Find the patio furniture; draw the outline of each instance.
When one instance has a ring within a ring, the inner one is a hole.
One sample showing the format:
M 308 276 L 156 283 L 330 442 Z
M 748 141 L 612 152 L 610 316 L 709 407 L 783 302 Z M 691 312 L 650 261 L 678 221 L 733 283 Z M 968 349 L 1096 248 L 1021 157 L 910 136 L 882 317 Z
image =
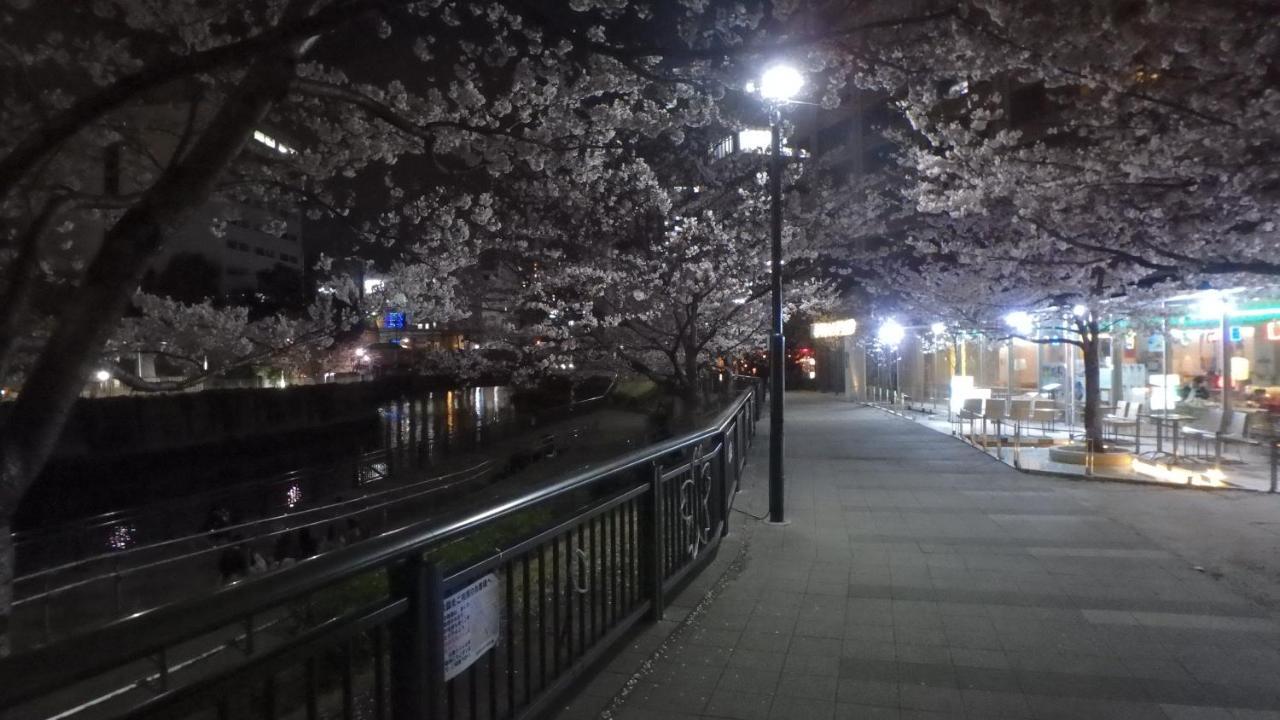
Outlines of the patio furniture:
M 1033 420 L 1035 400 L 1022 399 L 1010 401 L 1007 419 L 1014 425 L 1014 467 L 1020 467 L 1020 445 L 1022 428 Z
M 1248 438 L 1249 413 L 1242 411 L 1232 411 L 1226 429 L 1222 427 L 1223 412 L 1219 409 L 1213 407 L 1201 420 L 1188 425 L 1183 432 L 1184 436 L 1197 439 L 1197 451 L 1205 440 L 1213 439 L 1215 460 L 1220 461 L 1224 444 L 1258 445 L 1257 441 Z M 1205 457 L 1205 455 L 1197 452 L 1198 456 Z
M 970 424 L 970 430 L 968 437 L 971 443 L 973 442 L 972 437 L 974 425 L 977 420 L 982 418 L 985 404 L 985 400 L 980 398 L 964 399 L 959 415 L 961 426 L 962 436 L 963 434 L 963 423 L 967 420 Z
M 1117 404 L 1114 412 L 1105 416 L 1102 420 L 1103 429 L 1111 428 L 1113 437 L 1118 441 L 1121 429 L 1132 429 L 1135 445 L 1135 452 L 1140 452 L 1141 448 L 1140 421 L 1140 414 L 1144 405 L 1134 402 L 1122 401 Z
M 1175 460 L 1177 456 L 1177 443 L 1180 425 L 1188 421 L 1195 421 L 1195 416 L 1173 411 L 1154 411 L 1147 414 L 1147 418 L 1156 426 L 1156 453 L 1163 453 L 1163 442 L 1164 430 L 1167 426 L 1170 430 L 1172 449 L 1171 455 Z
M 1002 399 L 984 403 L 981 417 L 983 422 L 982 428 L 983 447 L 985 451 L 987 436 L 987 424 L 989 420 L 995 424 L 997 435 L 996 439 L 997 453 L 997 458 L 1002 459 L 1002 425 L 1005 417 L 1004 410 L 1005 403 Z
M 1060 411 L 1052 399 L 1033 399 L 1032 419 L 1040 423 L 1042 435 L 1047 434 L 1046 429 L 1047 424 L 1049 433 L 1055 430 L 1054 426 L 1057 420 L 1060 416 Z

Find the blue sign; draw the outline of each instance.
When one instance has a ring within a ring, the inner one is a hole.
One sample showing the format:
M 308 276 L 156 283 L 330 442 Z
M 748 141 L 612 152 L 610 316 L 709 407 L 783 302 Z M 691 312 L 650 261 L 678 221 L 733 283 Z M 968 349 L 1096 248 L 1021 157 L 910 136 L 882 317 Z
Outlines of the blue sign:
M 405 326 L 405 313 L 401 312 L 387 312 L 384 319 L 384 328 L 389 329 L 403 329 Z
M 1231 326 L 1229 332 L 1229 337 L 1232 342 L 1242 342 L 1242 328 L 1239 326 Z

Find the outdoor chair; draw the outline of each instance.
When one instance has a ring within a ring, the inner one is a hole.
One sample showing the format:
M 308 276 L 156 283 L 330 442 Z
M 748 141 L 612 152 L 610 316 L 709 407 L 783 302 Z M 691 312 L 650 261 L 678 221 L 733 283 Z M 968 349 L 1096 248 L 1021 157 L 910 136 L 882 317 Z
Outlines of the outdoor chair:
M 1052 433 L 1056 420 L 1060 417 L 1060 412 L 1052 399 L 1037 399 L 1033 401 L 1032 419 L 1040 423 L 1042 436 L 1046 434 L 1046 424 L 1048 427 L 1048 431 Z
M 1250 437 L 1250 419 L 1254 416 L 1250 413 L 1241 411 L 1233 411 L 1231 419 L 1225 432 L 1220 435 L 1219 440 L 1220 444 L 1257 446 L 1259 444 L 1257 440 Z M 1244 462 L 1242 453 L 1238 461 Z
M 1114 412 L 1105 416 L 1102 420 L 1103 429 L 1111 428 L 1113 438 L 1119 440 L 1121 429 L 1132 429 L 1135 445 L 1135 451 L 1140 452 L 1140 430 L 1139 417 L 1143 407 L 1142 403 L 1121 401 L 1117 406 Z
M 1250 413 L 1233 410 L 1225 429 L 1221 427 L 1222 410 L 1212 409 L 1206 416 L 1204 424 L 1194 423 L 1183 430 L 1184 437 L 1195 437 L 1198 445 L 1209 439 L 1214 441 L 1214 455 L 1216 459 L 1221 460 L 1223 446 L 1231 444 L 1242 445 L 1258 445 L 1257 441 L 1248 437 L 1248 428 Z M 1243 463 L 1243 455 L 1238 460 Z
M 968 421 L 970 425 L 970 431 L 967 436 L 972 443 L 972 437 L 974 425 L 977 420 L 982 419 L 985 401 L 980 398 L 972 398 L 964 400 L 960 411 L 958 415 L 961 425 L 961 434 L 964 435 L 963 428 L 963 422 Z
M 1222 411 L 1217 408 L 1210 408 L 1203 416 L 1192 421 L 1180 429 L 1184 445 L 1194 439 L 1196 443 L 1196 455 L 1204 457 L 1200 451 L 1204 441 L 1211 439 L 1216 442 L 1221 429 L 1222 421 Z
M 988 421 L 995 425 L 996 431 L 996 451 L 997 457 L 1002 459 L 1002 427 L 1005 416 L 1004 412 L 1005 400 L 993 400 L 985 402 L 981 413 L 982 425 L 982 446 L 985 451 L 988 435 Z
M 1022 429 L 1033 420 L 1034 406 L 1034 399 L 1010 400 L 1007 420 L 1014 426 L 1014 461 L 1015 467 L 1020 467 L 1020 448 Z

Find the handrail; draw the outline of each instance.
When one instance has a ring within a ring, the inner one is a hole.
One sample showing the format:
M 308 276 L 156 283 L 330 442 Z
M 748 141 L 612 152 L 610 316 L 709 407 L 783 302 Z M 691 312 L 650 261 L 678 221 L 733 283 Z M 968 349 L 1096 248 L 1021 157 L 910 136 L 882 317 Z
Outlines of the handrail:
M 385 566 L 471 532 L 488 523 L 508 517 L 617 474 L 639 468 L 667 454 L 714 437 L 728 429 L 744 406 L 753 399 L 754 389 L 744 391 L 707 426 L 621 456 L 506 501 L 477 508 L 457 510 L 442 517 L 416 522 L 327 554 L 302 561 L 292 567 L 256 579 L 231 585 L 208 595 L 140 612 L 83 634 L 0 659 L 0 677 L 21 677 L 23 681 L 0 684 L 0 707 L 9 706 L 34 698 L 152 655 L 174 645 L 359 574 Z

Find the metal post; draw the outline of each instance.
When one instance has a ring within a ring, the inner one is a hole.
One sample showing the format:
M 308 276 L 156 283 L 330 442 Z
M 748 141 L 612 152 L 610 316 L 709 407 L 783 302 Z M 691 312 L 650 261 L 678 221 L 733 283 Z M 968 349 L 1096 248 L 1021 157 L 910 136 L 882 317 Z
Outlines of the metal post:
M 443 657 L 444 648 L 443 627 L 443 583 L 440 567 L 427 563 L 418 555 L 413 555 L 392 571 L 391 580 L 393 594 L 407 598 L 409 603 L 406 613 L 395 620 L 390 633 L 391 651 L 391 699 L 392 717 L 398 720 L 409 718 L 443 717 L 444 708 Z
M 1162 372 L 1165 376 L 1171 374 L 1171 348 L 1168 311 L 1166 303 L 1162 303 Z M 1165 387 L 1165 399 L 1167 400 L 1168 394 L 1166 385 L 1161 387 Z M 1167 411 L 1173 409 L 1168 407 L 1164 407 L 1162 402 L 1163 409 Z M 1164 382 L 1167 382 L 1167 376 Z
M 1230 331 L 1230 318 L 1228 312 L 1224 309 L 1221 316 L 1221 341 L 1219 359 L 1222 390 L 1222 415 L 1220 425 L 1217 429 L 1219 437 L 1215 439 L 1215 464 L 1221 464 L 1222 445 L 1221 435 L 1230 428 L 1232 412 L 1231 393 L 1232 382 L 1231 371 L 1231 361 L 1232 355 Z
M 1068 441 L 1073 440 L 1076 415 L 1075 409 L 1076 405 L 1074 388 L 1075 378 L 1075 350 L 1076 346 L 1065 341 L 1062 345 L 1064 357 L 1066 386 L 1063 390 L 1066 403 L 1064 410 L 1064 416 L 1067 422 Z
M 772 333 L 770 341 L 771 404 L 769 462 L 769 521 L 780 524 L 785 519 L 784 506 L 783 432 L 784 412 L 784 371 L 785 341 L 783 333 L 782 288 L 782 207 L 781 184 L 782 168 L 780 111 L 775 108 L 772 114 L 771 138 L 772 154 L 769 177 L 772 208 L 771 215 L 771 309 Z
M 662 487 L 662 469 L 658 463 L 654 462 L 650 473 L 648 498 L 639 505 L 639 529 L 641 534 L 640 553 L 640 570 L 642 591 L 651 603 L 647 617 L 652 621 L 662 620 L 664 608 L 662 560 L 665 552 L 664 541 L 661 491 Z
M 1005 413 L 1008 414 L 1011 412 L 1015 388 L 1014 373 L 1015 375 L 1014 341 L 1012 338 L 1008 341 L 1006 362 L 1007 382 L 1007 395 L 1005 407 Z

